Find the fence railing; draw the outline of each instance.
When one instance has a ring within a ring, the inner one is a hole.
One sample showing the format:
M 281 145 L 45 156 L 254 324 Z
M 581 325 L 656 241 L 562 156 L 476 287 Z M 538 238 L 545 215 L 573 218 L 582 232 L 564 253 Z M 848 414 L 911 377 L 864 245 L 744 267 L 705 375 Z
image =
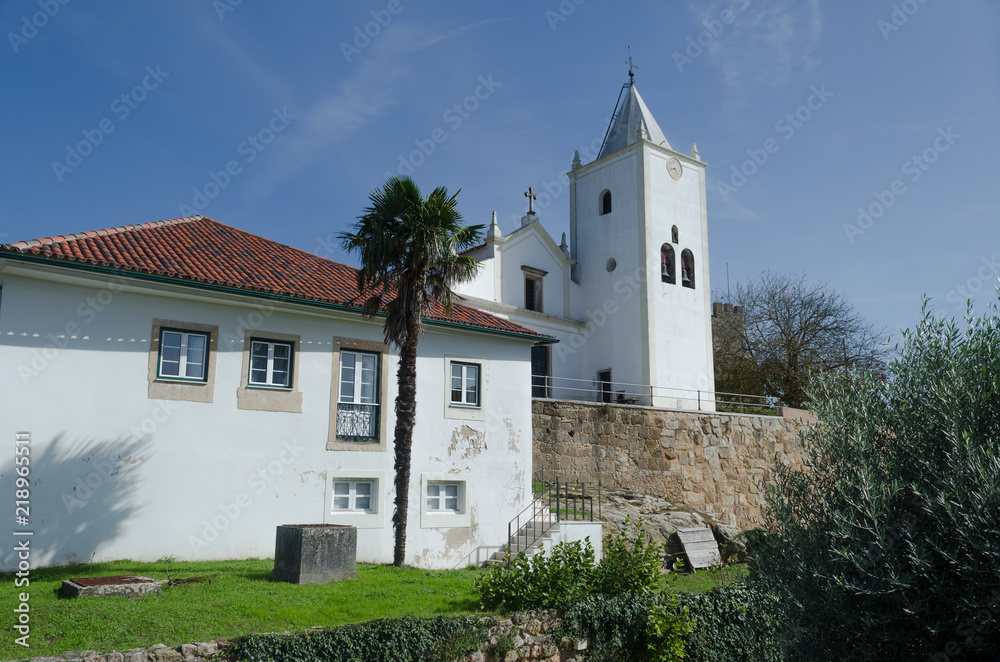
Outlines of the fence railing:
M 569 483 L 561 482 L 557 475 L 550 477 L 553 482 L 545 482 L 544 472 L 533 482 L 531 503 L 508 523 L 508 546 L 509 558 L 513 558 L 520 552 L 529 550 L 547 533 L 562 521 L 595 521 L 594 502 L 595 495 L 597 500 L 597 520 L 601 515 L 601 482 L 594 483 L 590 483 L 590 494 L 587 483 Z
M 685 389 L 621 382 L 532 375 L 532 396 L 537 397 L 615 404 L 641 405 L 674 409 L 766 414 L 775 415 L 780 404 L 774 397 L 703 390 Z

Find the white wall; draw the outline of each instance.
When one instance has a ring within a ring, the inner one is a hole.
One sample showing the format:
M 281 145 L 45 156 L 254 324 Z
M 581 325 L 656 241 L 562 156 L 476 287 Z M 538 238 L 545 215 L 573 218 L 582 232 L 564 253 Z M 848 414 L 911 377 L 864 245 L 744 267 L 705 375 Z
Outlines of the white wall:
M 390 354 L 387 452 L 326 451 L 331 414 L 332 346 L 334 336 L 382 341 L 381 324 L 363 322 L 358 315 L 314 311 L 290 304 L 265 313 L 246 297 L 190 295 L 189 290 L 133 284 L 123 291 L 111 292 L 103 279 L 39 280 L 10 267 L 4 272 L 0 319 L 0 435 L 12 450 L 15 432 L 31 432 L 31 519 L 33 566 L 122 558 L 151 561 L 167 556 L 183 560 L 273 556 L 276 525 L 324 522 L 328 472 L 368 472 L 384 475 L 380 489 L 385 526 L 358 530 L 359 561 L 392 561 L 391 512 L 396 355 Z M 526 502 L 530 490 L 531 436 L 529 343 L 500 336 L 428 327 L 420 340 L 417 423 L 414 437 L 407 534 L 408 562 L 425 567 L 452 567 L 482 546 L 502 543 L 510 520 Z M 153 317 L 219 326 L 220 337 L 213 403 L 148 399 L 148 356 Z M 302 394 L 302 413 L 237 410 L 243 344 L 243 329 L 248 327 L 302 336 L 298 387 Z M 421 529 L 421 474 L 456 473 L 468 479 L 470 527 Z M 445 355 L 480 359 L 485 366 L 482 421 L 445 418 Z M 0 492 L 14 494 L 13 450 L 0 461 Z M 13 569 L 17 560 L 4 551 L 0 570 Z

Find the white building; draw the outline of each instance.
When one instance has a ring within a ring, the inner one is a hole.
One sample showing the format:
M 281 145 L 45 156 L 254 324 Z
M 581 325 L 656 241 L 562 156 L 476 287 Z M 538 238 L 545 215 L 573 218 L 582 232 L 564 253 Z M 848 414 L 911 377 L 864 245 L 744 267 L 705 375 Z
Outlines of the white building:
M 330 523 L 357 525 L 359 561 L 392 561 L 393 431 L 397 353 L 383 343 L 382 320 L 366 321 L 359 313 L 354 269 L 200 217 L 194 217 L 0 246 L 0 436 L 11 451 L 0 463 L 3 494 L 15 495 L 16 468 L 27 466 L 26 523 L 15 528 L 31 532 L 31 566 L 125 558 L 144 561 L 268 557 L 274 553 L 275 525 Z M 529 502 L 531 473 L 530 346 L 551 340 L 526 327 L 461 305 L 449 315 L 437 308 L 427 320 L 418 350 L 418 398 L 407 531 L 407 563 L 427 567 L 450 567 L 483 560 L 506 540 L 508 522 Z M 15 463 L 15 438 L 29 449 L 30 464 Z M 17 556 L 6 550 L 0 571 L 17 567 Z
M 468 303 L 559 338 L 560 344 L 535 346 L 532 351 L 534 396 L 633 402 L 665 407 L 713 409 L 714 375 L 712 353 L 705 168 L 695 147 L 689 156 L 673 150 L 633 84 L 629 83 L 606 141 L 596 161 L 583 165 L 577 153 L 569 173 L 570 241 L 556 244 L 530 207 L 519 229 L 503 237 L 494 215 L 485 244 L 469 251 L 483 263 L 478 279 L 459 288 Z

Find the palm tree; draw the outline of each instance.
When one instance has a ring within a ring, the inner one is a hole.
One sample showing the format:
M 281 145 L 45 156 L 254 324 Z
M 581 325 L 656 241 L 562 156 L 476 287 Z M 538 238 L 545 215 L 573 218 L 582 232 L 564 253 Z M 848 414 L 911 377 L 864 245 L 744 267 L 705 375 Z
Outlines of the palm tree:
M 385 314 L 384 339 L 399 349 L 398 391 L 395 403 L 396 421 L 394 433 L 395 511 L 392 518 L 395 536 L 394 566 L 404 567 L 412 437 L 415 420 L 417 346 L 422 327 L 422 319 L 436 300 L 450 313 L 452 300 L 451 286 L 472 279 L 478 270 L 478 260 L 460 253 L 479 242 L 483 225 L 463 226 L 456 205 L 457 193 L 449 198 L 445 187 L 436 188 L 425 200 L 416 184 L 409 177 L 392 177 L 369 195 L 371 204 L 358 219 L 353 233 L 341 233 L 339 237 L 345 250 L 359 253 L 361 265 L 358 275 L 358 288 L 363 298 L 362 313 L 369 318 Z

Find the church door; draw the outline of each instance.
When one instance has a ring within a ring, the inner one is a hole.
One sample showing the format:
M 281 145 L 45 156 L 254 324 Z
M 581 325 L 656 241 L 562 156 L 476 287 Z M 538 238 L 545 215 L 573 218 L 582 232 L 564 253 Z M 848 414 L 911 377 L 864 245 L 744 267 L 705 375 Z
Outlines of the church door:
M 532 396 L 535 398 L 546 398 L 550 397 L 549 379 L 549 347 L 540 345 L 531 347 Z

